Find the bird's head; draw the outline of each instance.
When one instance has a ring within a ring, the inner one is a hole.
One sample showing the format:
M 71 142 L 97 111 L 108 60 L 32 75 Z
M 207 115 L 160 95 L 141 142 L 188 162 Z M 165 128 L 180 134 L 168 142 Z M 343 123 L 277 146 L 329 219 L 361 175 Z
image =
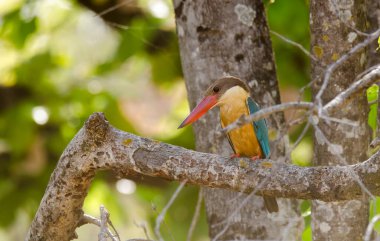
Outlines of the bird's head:
M 196 121 L 208 111 L 214 107 L 222 104 L 225 93 L 230 89 L 237 86 L 242 88 L 247 92 L 249 92 L 247 85 L 241 79 L 234 77 L 230 76 L 228 77 L 224 77 L 213 82 L 207 89 L 204 95 L 204 97 L 201 101 L 192 111 L 189 115 L 181 124 L 178 128 L 184 127 Z

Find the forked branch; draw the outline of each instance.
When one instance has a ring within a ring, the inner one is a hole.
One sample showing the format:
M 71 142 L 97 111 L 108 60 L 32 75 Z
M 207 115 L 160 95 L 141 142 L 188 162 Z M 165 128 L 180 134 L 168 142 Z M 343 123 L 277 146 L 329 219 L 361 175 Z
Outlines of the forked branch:
M 326 201 L 353 199 L 362 197 L 362 190 L 353 174 L 357 175 L 366 187 L 375 195 L 380 195 L 380 151 L 363 163 L 347 166 L 321 167 L 301 167 L 264 160 L 253 162 L 248 159 L 231 159 L 213 154 L 202 153 L 144 138 L 112 128 L 101 113 L 94 113 L 87 121 L 85 125 L 74 138 L 63 153 L 52 175 L 44 196 L 25 240 L 55 240 L 59 241 L 68 240 L 75 237 L 75 231 L 83 215 L 82 206 L 89 187 L 96 172 L 100 170 L 111 170 L 120 178 L 138 174 L 164 178 L 169 180 L 184 181 L 189 184 L 228 189 L 248 193 L 254 190 L 261 194 L 278 197 L 302 199 L 318 199 Z

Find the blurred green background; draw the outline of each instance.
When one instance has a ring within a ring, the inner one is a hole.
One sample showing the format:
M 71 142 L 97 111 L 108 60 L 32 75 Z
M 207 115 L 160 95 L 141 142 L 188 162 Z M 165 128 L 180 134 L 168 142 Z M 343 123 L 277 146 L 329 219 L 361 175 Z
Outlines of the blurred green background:
M 92 112 L 104 112 L 111 124 L 123 130 L 188 148 L 194 148 L 194 140 L 191 128 L 177 130 L 178 125 L 188 112 L 185 87 L 182 77 L 172 4 L 166 0 L 44 0 L 36 1 L 15 0 L 0 2 L 0 235 L 0 240 L 23 240 L 32 219 L 42 197 L 50 175 L 65 147 Z M 109 173 L 100 173 L 92 185 L 84 207 L 86 213 L 98 217 L 100 204 L 104 204 L 111 214 L 111 218 L 123 240 L 146 237 L 142 226 L 146 226 L 149 237 L 153 238 L 154 221 L 179 184 L 142 176 L 131 180 L 117 180 Z M 289 101 L 301 99 L 310 100 L 310 90 L 300 97 L 299 89 L 309 83 L 309 60 L 301 51 L 272 35 L 282 100 Z M 309 48 L 308 1 L 294 0 L 289 5 L 286 0 L 265 1 L 269 25 L 271 29 Z M 193 186 L 186 186 L 168 212 L 161 230 L 166 240 L 185 240 L 194 211 L 199 189 Z M 294 163 L 305 166 L 309 165 L 312 157 L 312 139 L 309 132 L 292 154 Z M 193 240 L 207 240 L 207 225 L 203 207 Z M 79 240 L 96 240 L 98 227 L 86 225 L 78 229 Z M 302 202 L 302 209 L 306 222 L 303 240 L 311 240 L 309 202 Z M 376 105 L 372 105 L 370 124 L 374 129 L 376 124 Z M 303 126 L 291 128 L 291 141 L 295 141 Z M 372 88 L 368 93 L 369 102 L 377 98 L 377 88 Z M 287 121 L 296 118 L 294 113 L 286 113 Z

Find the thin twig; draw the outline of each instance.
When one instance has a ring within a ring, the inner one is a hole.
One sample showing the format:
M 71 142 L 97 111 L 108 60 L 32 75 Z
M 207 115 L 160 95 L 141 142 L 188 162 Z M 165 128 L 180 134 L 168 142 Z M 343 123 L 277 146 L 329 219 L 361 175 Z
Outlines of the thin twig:
M 310 122 L 307 122 L 307 123 L 303 129 L 300 135 L 297 139 L 296 141 L 291 148 L 290 152 L 292 152 L 299 144 L 302 140 L 303 138 L 306 134 L 310 127 Z
M 148 240 L 150 239 L 147 229 L 146 221 L 141 221 L 143 222 L 138 223 L 134 221 L 134 224 L 138 227 L 142 228 L 147 240 Z
M 325 115 L 323 115 L 318 118 L 323 119 L 324 119 L 326 123 L 330 125 L 330 122 L 335 122 L 340 124 L 347 125 L 353 127 L 358 127 L 358 123 L 357 121 L 353 121 L 345 118 L 342 119 L 329 116 Z
M 372 67 L 370 72 L 366 74 L 361 74 L 362 78 L 355 82 L 348 88 L 344 91 L 339 94 L 333 99 L 324 106 L 323 109 L 328 112 L 331 109 L 335 107 L 342 106 L 343 102 L 347 101 L 348 97 L 352 95 L 352 94 L 364 89 L 367 88 L 374 83 L 379 80 L 380 76 L 380 65 L 375 65 L 377 66 Z
M 109 13 L 120 8 L 129 3 L 131 3 L 131 0 L 126 0 L 124 1 L 123 1 L 109 8 L 108 8 L 101 12 L 95 15 L 95 16 L 100 17 Z
M 110 225 L 114 232 L 116 237 L 117 237 L 118 240 L 122 240 L 120 238 L 120 236 L 113 224 L 111 220 L 112 219 L 108 219 L 108 224 Z
M 306 115 L 302 115 L 302 116 L 296 119 L 292 120 L 285 125 L 289 128 L 292 127 L 296 125 L 302 124 L 303 123 L 307 120 Z
M 186 181 L 183 181 L 178 187 L 174 193 L 173 194 L 169 201 L 163 209 L 156 219 L 156 224 L 154 230 L 157 237 L 159 241 L 163 241 L 163 238 L 160 232 L 160 226 L 168 210 L 171 206 L 177 197 L 181 190 L 182 190 L 186 183 Z
M 189 230 L 187 236 L 187 241 L 191 241 L 193 234 L 199 218 L 203 199 L 203 193 L 201 188 L 200 187 L 199 192 L 196 207 L 194 213 Z
M 287 43 L 288 43 L 298 48 L 309 57 L 315 61 L 317 61 L 317 58 L 316 58 L 305 48 L 300 44 L 280 34 L 272 30 L 269 32 L 281 39 Z
M 213 241 L 217 241 L 219 237 L 221 237 L 227 230 L 230 226 L 231 220 L 246 204 L 257 192 L 259 188 L 260 188 L 264 185 L 265 185 L 269 178 L 269 176 L 265 178 L 259 183 L 258 184 L 255 189 L 240 202 L 238 207 L 229 215 L 227 219 L 214 225 L 214 226 L 221 225 L 225 223 L 227 223 L 226 224 L 222 230 L 211 240 Z M 272 171 L 275 172 L 276 170 L 276 166 L 272 166 Z
M 87 214 L 83 214 L 83 215 L 78 225 L 78 227 L 83 225 L 86 224 L 93 224 L 99 227 L 101 227 L 101 221 L 98 219 Z M 109 237 L 113 240 L 111 241 L 120 241 L 120 237 L 118 240 L 108 228 L 106 232 L 108 236 Z
M 106 209 L 105 209 L 103 205 L 100 205 L 100 233 L 99 231 L 98 237 L 99 241 L 107 241 L 107 234 L 108 226 L 107 226 L 109 218 L 109 214 Z
M 261 110 L 251 115 L 247 116 L 243 116 L 233 123 L 229 125 L 222 130 L 223 133 L 227 133 L 232 130 L 239 127 L 244 124 L 259 120 L 272 114 L 277 112 L 281 112 L 290 109 L 300 109 L 311 110 L 314 108 L 314 104 L 310 102 L 288 102 L 286 103 L 280 104 L 268 107 Z
M 380 219 L 380 214 L 376 215 L 371 219 L 371 220 L 367 227 L 364 238 L 364 241 L 370 241 L 371 235 L 374 228 L 375 223 L 379 221 Z
M 221 222 L 217 223 L 212 226 L 215 226 L 221 225 L 225 223 L 227 224 L 223 227 L 223 229 L 210 241 L 217 241 L 219 237 L 223 235 L 227 230 L 230 226 L 231 220 L 244 206 L 248 201 L 249 200 L 255 195 L 254 193 L 255 191 L 245 197 L 242 202 L 241 201 L 238 207 L 237 207 L 231 215 L 229 215 L 227 219 Z M 214 227 L 210 227 L 212 228 Z

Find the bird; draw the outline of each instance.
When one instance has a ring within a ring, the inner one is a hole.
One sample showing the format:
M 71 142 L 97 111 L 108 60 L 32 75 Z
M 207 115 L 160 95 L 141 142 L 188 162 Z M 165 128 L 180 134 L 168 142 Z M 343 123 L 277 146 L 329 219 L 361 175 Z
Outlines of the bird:
M 178 128 L 182 128 L 196 121 L 211 109 L 218 106 L 220 111 L 220 123 L 223 128 L 234 122 L 243 115 L 250 115 L 260 110 L 259 106 L 250 95 L 249 89 L 246 83 L 242 80 L 236 77 L 231 76 L 227 76 L 214 81 L 207 89 L 202 100 L 191 112 L 180 125 Z M 227 133 L 227 138 L 234 152 L 231 157 L 249 157 L 253 160 L 265 158 L 269 158 L 270 150 L 268 134 L 268 129 L 265 118 L 251 123 L 248 123 Z M 275 197 L 264 196 L 264 205 L 268 212 L 278 212 L 279 208 Z

